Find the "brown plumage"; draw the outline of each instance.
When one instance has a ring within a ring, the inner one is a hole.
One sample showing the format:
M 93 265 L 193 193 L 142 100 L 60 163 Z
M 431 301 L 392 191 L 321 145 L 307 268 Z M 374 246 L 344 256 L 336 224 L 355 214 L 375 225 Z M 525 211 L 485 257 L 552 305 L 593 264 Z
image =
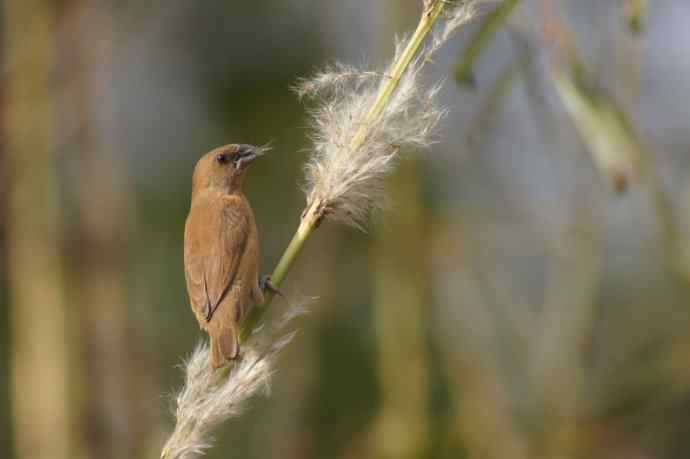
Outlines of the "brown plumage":
M 206 154 L 198 161 L 193 174 L 191 207 L 185 226 L 184 258 L 186 282 L 191 306 L 201 328 L 207 331 L 210 337 L 211 365 L 217 368 L 236 358 L 239 353 L 239 323 L 250 306 L 263 303 L 263 292 L 259 285 L 258 270 L 258 257 L 259 249 L 257 229 L 252 209 L 242 191 L 242 184 L 248 165 L 260 154 L 260 150 L 250 145 L 233 144 L 217 148 Z

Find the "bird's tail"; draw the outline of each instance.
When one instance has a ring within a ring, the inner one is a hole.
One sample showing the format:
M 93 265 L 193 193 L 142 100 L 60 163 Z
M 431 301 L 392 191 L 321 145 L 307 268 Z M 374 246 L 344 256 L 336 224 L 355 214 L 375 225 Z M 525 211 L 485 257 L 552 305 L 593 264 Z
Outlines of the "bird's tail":
M 210 338 L 211 360 L 211 364 L 214 369 L 220 368 L 233 359 L 237 358 L 239 351 L 238 335 L 235 329 L 229 328 L 219 332 L 217 335 L 211 335 Z

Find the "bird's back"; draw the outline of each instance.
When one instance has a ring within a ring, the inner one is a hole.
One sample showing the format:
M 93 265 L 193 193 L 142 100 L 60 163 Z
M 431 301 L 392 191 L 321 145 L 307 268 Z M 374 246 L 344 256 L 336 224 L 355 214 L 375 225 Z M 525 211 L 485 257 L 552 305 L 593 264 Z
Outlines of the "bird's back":
M 207 194 L 194 197 L 185 228 L 185 273 L 191 306 L 201 327 L 210 333 L 212 349 L 216 353 L 213 365 L 222 365 L 221 354 L 227 359 L 233 359 L 238 351 L 237 335 L 238 323 L 244 310 L 248 305 L 252 288 L 257 279 L 255 254 L 247 256 L 249 249 L 256 245 L 255 228 L 251 211 L 245 198 L 240 195 Z

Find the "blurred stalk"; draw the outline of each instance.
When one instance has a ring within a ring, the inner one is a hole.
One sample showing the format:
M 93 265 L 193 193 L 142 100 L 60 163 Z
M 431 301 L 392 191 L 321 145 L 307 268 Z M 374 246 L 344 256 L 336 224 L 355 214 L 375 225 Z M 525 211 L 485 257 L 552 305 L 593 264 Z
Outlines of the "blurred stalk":
M 6 122 L 7 112 L 6 89 L 6 79 L 3 74 L 8 64 L 5 33 L 0 33 L 0 70 L 0 99 L 0 412 L 10 413 L 9 378 L 9 361 L 10 357 L 9 344 L 8 308 L 7 287 L 7 273 L 9 269 L 9 259 L 7 255 L 6 227 L 9 186 L 7 139 L 8 127 Z M 11 416 L 3 416 L 0 420 L 0 446 L 0 456 L 13 457 L 11 431 Z M 0 6 L 0 23 L 4 23 L 4 11 Z
M 439 343 L 444 351 L 444 358 L 453 386 L 455 405 L 454 434 L 470 456 L 477 455 L 488 458 L 502 458 L 521 459 L 527 457 L 527 442 L 514 415 L 514 402 L 511 398 L 511 388 L 516 377 L 508 368 L 507 361 L 513 366 L 519 366 L 523 359 L 524 341 L 518 338 L 524 333 L 524 311 L 511 290 L 493 280 L 495 270 L 487 253 L 483 251 L 481 239 L 476 236 L 481 230 L 472 227 L 483 223 L 470 218 L 464 223 L 438 218 L 434 228 L 434 252 L 433 259 L 439 273 L 446 282 L 441 286 L 439 336 Z M 516 87 L 520 83 L 532 60 L 529 52 L 523 51 L 499 75 L 488 92 L 476 115 L 468 125 L 466 137 L 473 156 L 480 157 L 487 153 L 488 142 L 496 132 L 501 113 Z M 495 441 L 500 434 L 501 441 Z
M 147 431 L 146 414 L 136 407 L 143 405 L 145 395 L 155 397 L 154 390 L 143 391 L 137 385 L 151 380 L 144 352 L 135 352 L 128 312 L 125 272 L 130 222 L 129 190 L 114 135 L 112 96 L 109 90 L 112 67 L 114 28 L 112 13 L 107 5 L 95 6 L 83 0 L 69 0 L 61 4 L 59 45 L 62 59 L 59 75 L 65 103 L 60 108 L 63 137 L 60 144 L 74 158 L 75 172 L 80 179 L 70 185 L 77 212 L 69 234 L 73 234 L 73 283 L 78 286 L 71 300 L 76 303 L 81 330 L 79 345 L 84 378 L 81 385 L 84 439 L 91 457 L 111 458 L 134 457 Z
M 605 94 L 586 82 L 584 75 L 584 68 L 578 63 L 573 63 L 575 78 L 571 78 L 563 70 L 554 70 L 553 77 L 555 87 L 595 165 L 603 176 L 617 192 L 621 193 L 626 191 L 631 182 L 637 182 L 641 174 L 643 158 L 643 152 L 633 133 L 632 127 L 623 114 Z
M 659 176 L 653 156 L 644 147 L 634 126 L 621 108 L 607 92 L 595 86 L 588 75 L 586 68 L 572 48 L 569 52 L 573 76 L 568 75 L 563 69 L 555 68 L 552 74 L 554 85 L 580 137 L 595 165 L 603 176 L 617 192 L 624 193 L 632 183 L 644 189 L 648 195 L 659 226 L 659 236 L 670 270 L 678 271 L 678 256 L 677 245 L 678 235 L 671 204 Z
M 532 361 L 530 388 L 535 400 L 539 401 L 535 418 L 540 422 L 532 433 L 536 436 L 534 457 L 578 457 L 579 437 L 582 427 L 580 420 L 589 408 L 586 391 L 587 384 L 586 373 L 587 356 L 595 317 L 597 297 L 601 274 L 601 244 L 599 230 L 592 211 L 590 202 L 583 192 L 583 198 L 577 203 L 573 218 L 552 257 L 545 293 L 544 307 L 539 326 L 531 341 L 532 349 L 531 355 Z
M 558 188 L 564 204 L 573 209 L 550 248 L 548 276 L 545 280 L 544 299 L 538 319 L 537 332 L 530 337 L 528 384 L 530 398 L 534 401 L 528 413 L 532 428 L 529 429 L 531 456 L 543 458 L 560 457 L 582 457 L 584 427 L 582 420 L 591 408 L 591 402 L 587 397 L 587 354 L 593 331 L 601 272 L 601 236 L 597 218 L 596 207 L 592 207 L 592 190 L 583 188 L 577 181 L 564 180 Z M 608 151 L 607 138 L 598 137 L 585 140 L 591 160 L 613 189 L 621 193 L 625 191 L 629 182 L 637 178 L 639 162 L 634 151 Z M 570 167 L 572 158 L 559 158 L 562 146 L 567 144 L 562 125 L 549 106 L 541 80 L 535 71 L 527 80 L 528 100 L 541 131 L 547 150 L 551 150 L 555 168 Z M 582 74 L 569 30 L 559 17 L 550 0 L 541 1 L 544 43 L 557 42 L 555 55 L 563 59 L 571 59 L 575 75 L 579 78 Z M 575 80 L 564 83 L 560 80 L 555 84 L 562 99 L 570 95 L 568 113 L 573 116 L 571 109 L 581 108 L 578 129 L 593 125 L 594 103 L 584 98 L 583 93 L 578 91 Z M 602 112 L 601 123 L 617 124 L 612 131 L 624 129 L 606 107 Z M 530 48 L 530 44 L 518 39 L 516 44 Z
M 520 0 L 503 0 L 503 2 L 492 11 L 484 16 L 479 27 L 473 35 L 468 44 L 463 50 L 455 70 L 455 76 L 458 83 L 474 88 L 476 84 L 473 68 L 477 59 L 486 46 L 489 44 L 496 33 L 506 22 L 515 8 L 520 2 Z
M 686 230 L 681 232 L 678 241 L 678 252 L 677 263 L 678 271 L 686 282 L 690 284 L 690 198 L 690 176 L 686 175 L 682 190 L 682 202 L 681 206 L 682 210 L 681 214 L 684 220 L 683 225 Z
M 488 140 L 495 130 L 495 125 L 501 109 L 505 103 L 506 98 L 510 96 L 514 88 L 515 84 L 524 73 L 531 63 L 531 55 L 526 52 L 517 57 L 517 61 L 508 65 L 501 73 L 489 91 L 486 100 L 481 106 L 471 121 L 466 131 L 466 135 L 469 146 L 472 151 L 479 151 L 484 149 Z
M 482 253 L 482 242 L 476 236 L 481 230 L 475 227 L 485 224 L 472 218 L 464 222 L 453 218 L 437 218 L 432 224 L 431 257 L 438 286 L 435 290 L 438 295 L 433 337 L 442 352 L 452 392 L 451 396 L 455 406 L 453 424 L 448 442 L 453 454 L 443 457 L 481 457 L 489 459 L 524 459 L 528 457 L 522 431 L 514 418 L 517 403 L 511 400 L 510 390 L 517 378 L 501 362 L 506 357 L 519 362 L 519 349 L 512 347 L 505 349 L 505 343 L 519 344 L 504 335 L 508 319 L 501 317 L 496 304 L 513 293 L 489 276 L 496 271 L 484 266 L 486 254 Z M 480 155 L 484 148 L 475 150 Z
M 621 0 L 622 15 L 630 32 L 635 35 L 644 33 L 646 26 L 646 17 L 648 13 L 649 4 L 649 0 Z
M 642 95 L 645 75 L 646 55 L 648 40 L 645 40 L 643 35 L 621 33 L 617 27 L 612 29 L 610 41 L 614 47 L 613 51 L 615 64 L 612 68 L 613 74 L 613 80 L 617 83 L 611 88 L 614 96 L 624 112 L 632 114 L 639 113 L 641 108 L 640 102 Z
M 70 373 L 62 244 L 62 213 L 59 181 L 54 148 L 55 112 L 55 96 L 52 77 L 55 63 L 54 34 L 56 18 L 53 3 L 40 0 L 8 0 L 5 4 L 5 27 L 7 51 L 13 63 L 7 77 L 7 140 L 9 177 L 7 227 L 7 252 L 11 267 L 9 275 L 11 343 L 11 394 L 16 453 L 19 458 L 54 459 L 72 458 L 76 452 L 75 414 L 70 396 Z M 27 37 L 35 37 L 31 47 L 22 46 Z
M 390 197 L 395 206 L 384 214 L 374 229 L 371 241 L 372 282 L 377 371 L 381 403 L 375 426 L 375 457 L 400 459 L 420 457 L 428 447 L 428 369 L 425 334 L 427 319 L 424 311 L 428 304 L 428 298 L 425 263 L 426 255 L 425 207 L 422 198 L 422 179 L 419 159 L 413 158 L 401 163 L 386 185 Z M 382 30 L 379 49 L 385 50 L 396 26 L 404 25 L 404 18 L 414 18 L 414 4 L 393 0 L 388 2 L 390 24 Z
M 411 160 L 403 163 L 387 185 L 392 201 L 400 204 L 386 214 L 374 231 L 372 244 L 373 298 L 381 404 L 377 427 L 376 444 L 377 458 L 418 458 L 428 446 L 428 379 L 427 346 L 425 334 L 427 322 L 426 310 L 429 306 L 425 267 L 427 239 L 419 160 Z

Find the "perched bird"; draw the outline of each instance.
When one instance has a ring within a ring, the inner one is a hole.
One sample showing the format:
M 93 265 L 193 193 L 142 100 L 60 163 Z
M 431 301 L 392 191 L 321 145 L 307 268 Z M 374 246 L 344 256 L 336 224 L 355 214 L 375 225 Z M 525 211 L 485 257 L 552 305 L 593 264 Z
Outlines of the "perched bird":
M 250 145 L 232 144 L 217 148 L 204 155 L 197 163 L 193 175 L 191 206 L 185 225 L 184 254 L 185 276 L 191 306 L 201 328 L 207 331 L 210 337 L 211 362 L 212 368 L 219 368 L 237 357 L 239 353 L 239 322 L 252 305 L 263 303 L 264 281 L 260 281 L 258 275 L 259 244 L 255 218 L 251 207 L 242 191 L 242 185 L 248 167 L 254 159 L 262 154 L 262 149 Z

